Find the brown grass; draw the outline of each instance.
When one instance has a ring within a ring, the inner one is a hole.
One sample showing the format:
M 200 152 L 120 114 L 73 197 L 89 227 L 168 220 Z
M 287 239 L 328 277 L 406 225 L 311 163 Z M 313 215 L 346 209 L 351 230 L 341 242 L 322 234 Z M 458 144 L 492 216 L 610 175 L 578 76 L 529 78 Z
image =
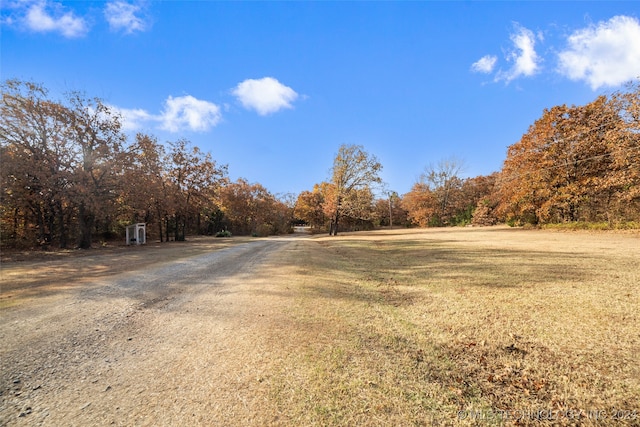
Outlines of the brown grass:
M 410 425 L 496 423 L 535 424 L 550 417 L 554 424 L 610 424 L 617 415 L 616 425 L 640 425 L 640 314 L 640 240 L 637 235 L 627 235 L 526 231 L 495 227 L 486 229 L 462 229 L 380 232 L 346 235 L 337 238 L 317 237 L 298 246 L 296 274 L 289 275 L 288 286 L 297 289 L 295 303 L 290 307 L 292 322 L 286 333 L 298 344 L 272 382 L 270 399 L 275 411 L 292 423 L 303 425 Z
M 404 426 L 423 425 L 640 425 L 640 234 L 632 232 L 562 232 L 491 227 L 417 230 L 392 230 L 294 239 L 231 284 L 192 300 L 188 312 L 165 309 L 137 310 L 147 326 L 136 340 L 147 344 L 138 350 L 146 355 L 138 364 L 119 366 L 141 391 L 138 399 L 117 403 L 154 424 L 180 424 L 193 415 L 194 424 L 339 426 L 346 425 Z M 62 260 L 13 261 L 3 266 L 5 304 L 33 305 L 43 292 L 65 295 L 60 288 L 81 278 L 105 277 L 122 271 L 123 261 L 139 255 L 140 268 L 242 242 L 235 240 L 196 240 L 184 245 L 120 249 L 78 257 L 68 253 Z M 155 365 L 165 367 L 170 375 L 156 375 Z M 158 410 L 167 411 L 167 419 L 158 419 Z M 121 378 L 108 384 L 130 384 Z

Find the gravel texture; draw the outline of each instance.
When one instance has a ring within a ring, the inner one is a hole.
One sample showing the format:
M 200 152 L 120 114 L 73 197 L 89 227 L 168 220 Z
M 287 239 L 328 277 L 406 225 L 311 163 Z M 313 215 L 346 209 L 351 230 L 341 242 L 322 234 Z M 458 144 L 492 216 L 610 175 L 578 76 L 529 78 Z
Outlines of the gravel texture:
M 258 423 L 269 422 L 256 410 L 262 395 L 260 366 L 267 368 L 278 349 L 264 342 L 274 339 L 271 325 L 278 320 L 286 304 L 286 295 L 280 291 L 269 293 L 277 285 L 272 263 L 284 250 L 296 244 L 297 237 L 257 240 L 186 258 L 179 258 L 139 270 L 123 261 L 118 274 L 82 281 L 82 286 L 59 282 L 60 292 L 48 288 L 48 295 L 2 309 L 0 328 L 0 425 L 201 425 Z M 100 258 L 90 261 L 99 269 Z

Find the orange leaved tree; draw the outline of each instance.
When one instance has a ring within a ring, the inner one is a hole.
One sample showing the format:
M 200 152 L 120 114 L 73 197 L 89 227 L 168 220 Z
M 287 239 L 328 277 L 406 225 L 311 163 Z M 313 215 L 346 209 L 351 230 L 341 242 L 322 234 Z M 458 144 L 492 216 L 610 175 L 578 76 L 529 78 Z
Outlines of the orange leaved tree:
M 379 173 L 383 167 L 376 157 L 365 152 L 363 147 L 359 145 L 341 145 L 334 160 L 332 171 L 330 197 L 325 199 L 326 206 L 331 207 L 329 235 L 338 235 L 340 219 L 347 211 L 354 211 L 354 201 L 367 199 L 372 204 L 372 198 L 365 197 L 364 192 L 371 192 L 372 185 L 382 183 Z

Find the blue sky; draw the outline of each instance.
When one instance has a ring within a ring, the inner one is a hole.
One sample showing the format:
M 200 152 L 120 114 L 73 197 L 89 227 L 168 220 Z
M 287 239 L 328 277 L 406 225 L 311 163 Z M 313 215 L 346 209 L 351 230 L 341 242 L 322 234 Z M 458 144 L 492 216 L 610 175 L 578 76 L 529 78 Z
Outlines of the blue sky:
M 518 141 L 544 109 L 560 104 L 582 104 L 622 88 L 623 83 L 640 76 L 640 2 L 329 2 L 89 1 L 1 0 L 1 79 L 17 77 L 42 83 L 56 99 L 68 90 L 80 90 L 103 99 L 124 116 L 127 133 L 147 132 L 162 142 L 185 138 L 211 154 L 217 162 L 229 165 L 229 176 L 260 183 L 273 193 L 299 193 L 328 178 L 334 155 L 341 144 L 359 144 L 381 161 L 388 188 L 402 194 L 408 192 L 426 166 L 453 156 L 465 163 L 464 176 L 485 175 L 500 169 L 508 146 Z

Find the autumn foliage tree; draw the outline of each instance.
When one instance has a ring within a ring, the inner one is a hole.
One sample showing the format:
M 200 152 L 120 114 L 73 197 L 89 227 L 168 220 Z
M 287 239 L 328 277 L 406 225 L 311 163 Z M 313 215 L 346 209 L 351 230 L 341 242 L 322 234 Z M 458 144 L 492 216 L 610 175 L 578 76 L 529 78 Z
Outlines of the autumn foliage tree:
M 387 198 L 378 198 L 374 203 L 374 210 L 375 224 L 378 226 L 406 226 L 410 224 L 408 217 L 408 212 L 403 207 L 402 199 L 394 190 L 386 193 Z
M 611 223 L 640 221 L 640 84 L 635 82 L 628 85 L 626 91 L 617 92 L 609 96 L 600 96 L 592 102 L 582 106 L 557 106 L 544 110 L 542 114 L 516 144 L 510 146 L 502 170 L 487 177 L 460 179 L 444 164 L 427 172 L 402 199 L 412 222 L 420 226 L 455 225 L 471 222 L 476 225 L 490 225 L 504 219 L 512 224 L 538 224 L 582 221 Z
M 128 149 L 129 156 L 123 178 L 124 185 L 121 206 L 121 214 L 135 223 L 140 222 L 151 223 L 155 225 L 158 237 L 162 242 L 165 236 L 164 229 L 164 219 L 169 209 L 169 183 L 166 178 L 167 172 L 166 153 L 163 145 L 159 143 L 155 137 L 146 134 L 138 133 L 135 137 L 135 141 Z
M 116 214 L 115 203 L 118 196 L 118 178 L 122 171 L 122 144 L 124 140 L 117 117 L 99 100 L 86 98 L 77 92 L 69 94 L 66 104 L 49 100 L 46 89 L 34 83 L 10 80 L 2 86 L 0 133 L 3 161 L 3 224 L 6 225 L 8 211 L 12 211 L 14 217 L 11 235 L 29 239 L 31 231 L 30 222 L 36 225 L 36 240 L 43 245 L 56 240 L 65 248 L 72 228 L 76 232 L 78 248 L 89 248 L 96 229 L 106 230 Z M 22 222 L 22 232 L 18 231 Z
M 2 97 L 0 105 L 0 143 L 2 167 L 2 188 L 1 199 L 3 235 L 13 240 L 32 240 L 40 244 L 48 244 L 57 239 L 63 248 L 67 245 L 70 209 L 70 187 L 72 172 L 72 154 L 71 141 L 66 138 L 65 118 L 69 115 L 66 107 L 48 99 L 46 89 L 34 83 L 27 83 L 16 80 L 8 80 L 2 87 Z
M 488 207 L 487 214 L 495 217 L 494 211 L 495 205 L 494 198 L 496 178 L 497 174 L 462 179 L 459 175 L 462 168 L 462 163 L 454 159 L 441 160 L 437 165 L 428 167 L 420 179 L 402 199 L 402 205 L 407 212 L 409 219 L 412 223 L 421 227 L 436 226 L 466 225 L 472 223 L 475 210 L 480 205 Z
M 499 202 L 496 184 L 501 173 L 495 172 L 487 176 L 480 176 L 466 180 L 463 189 L 465 194 L 464 198 L 469 202 L 472 207 L 471 214 L 471 224 L 475 226 L 486 226 L 495 225 L 503 219 L 499 216 L 496 209 Z
M 429 166 L 409 192 L 403 196 L 403 206 L 407 211 L 412 222 L 422 227 L 451 225 L 454 219 L 467 205 L 461 196 L 464 182 L 459 176 L 462 166 L 460 161 L 453 159 L 445 159 L 434 165 Z
M 176 240 L 185 241 L 188 222 L 199 224 L 201 211 L 214 201 L 223 181 L 226 176 L 226 166 L 218 166 L 209 153 L 202 153 L 198 147 L 191 146 L 190 142 L 184 139 L 180 140 L 170 143 L 171 150 L 168 154 L 168 172 L 167 176 L 170 184 L 172 204 L 167 212 L 165 219 L 168 224 L 171 219 L 175 232 Z M 165 228 L 169 230 L 169 223 Z
M 625 90 L 597 98 L 584 106 L 557 106 L 546 109 L 516 144 L 509 147 L 502 170 L 488 176 L 460 178 L 460 163 L 450 158 L 430 167 L 405 196 L 375 200 L 374 188 L 380 183 L 381 163 L 360 146 L 343 144 L 335 157 L 330 179 L 296 197 L 277 198 L 261 185 L 241 179 L 229 183 L 226 166 L 217 164 L 212 157 L 183 138 L 163 145 L 151 135 L 139 134 L 131 141 L 123 133 L 119 115 L 101 100 L 71 91 L 60 101 L 51 99 L 45 87 L 35 83 L 9 79 L 1 85 L 0 112 L 0 233 L 2 245 L 91 247 L 96 237 L 103 239 L 118 235 L 131 222 L 146 222 L 150 240 L 185 240 L 188 234 L 213 234 L 225 228 L 237 234 L 267 235 L 288 232 L 295 217 L 317 229 L 327 229 L 335 236 L 339 230 L 368 228 L 377 225 L 406 224 L 433 226 L 469 224 L 490 225 L 502 220 L 514 224 L 538 224 L 580 221 L 618 223 L 640 222 L 640 81 L 630 83 Z
M 237 181 L 229 183 L 220 189 L 220 203 L 227 222 L 227 227 L 235 234 L 249 234 L 257 236 L 264 236 L 288 232 L 291 226 L 292 213 L 293 207 L 276 197 L 260 184 L 250 183 L 244 179 L 238 179 Z
M 511 222 L 536 224 L 554 222 L 639 220 L 640 178 L 639 174 L 640 140 L 640 127 L 638 120 L 639 84 L 634 84 L 629 92 L 617 93 L 610 97 L 602 96 L 584 106 L 558 106 L 545 110 L 519 142 L 509 147 L 501 174 L 498 210 Z
M 331 180 L 325 196 L 325 212 L 330 218 L 330 235 L 337 235 L 339 228 L 340 220 L 343 216 L 360 217 L 359 219 L 366 219 L 361 217 L 365 211 L 362 204 L 367 203 L 372 210 L 372 186 L 381 182 L 379 175 L 382 166 L 376 157 L 365 152 L 363 146 L 353 145 L 342 145 L 339 149 L 334 161 Z
M 325 200 L 326 188 L 329 184 L 327 182 L 314 185 L 313 191 L 304 191 L 299 194 L 295 204 L 294 215 L 296 218 L 307 224 L 313 229 L 318 230 L 324 228 L 328 218 L 323 209 Z
M 607 217 L 609 221 L 623 220 L 630 221 L 640 221 L 640 80 L 627 86 L 628 91 L 615 93 L 610 100 L 612 109 L 617 112 L 620 118 L 618 131 L 611 135 L 611 161 L 610 165 L 611 172 L 602 181 L 602 188 L 606 190 L 610 207 Z
M 123 148 L 126 138 L 122 133 L 119 118 L 99 99 L 86 97 L 78 92 L 69 94 L 69 107 L 66 118 L 66 136 L 74 143 L 70 152 L 73 171 L 70 187 L 72 198 L 77 208 L 77 220 L 79 228 L 78 247 L 85 249 L 91 247 L 96 222 L 101 222 L 100 226 L 104 231 L 108 231 L 117 214 L 115 202 L 122 189 L 120 185 L 123 172 L 124 153 Z
M 121 130 L 120 117 L 100 99 L 87 97 L 77 92 L 69 93 L 63 101 L 51 101 L 46 89 L 38 84 L 9 79 L 3 84 L 0 106 L 0 154 L 1 158 L 0 229 L 3 245 L 9 244 L 26 246 L 58 244 L 63 248 L 75 240 L 75 247 L 90 248 L 96 235 L 104 239 L 120 234 L 125 225 L 135 222 L 146 222 L 149 237 L 161 240 L 184 240 L 189 233 L 214 233 L 235 218 L 225 218 L 222 188 L 227 186 L 226 166 L 217 164 L 209 153 L 205 153 L 184 139 L 161 145 L 152 135 L 139 134 L 130 142 Z M 230 187 L 226 195 L 245 186 L 250 187 L 251 226 L 238 230 L 249 233 L 267 234 L 285 232 L 291 220 L 293 206 L 272 195 L 261 185 L 241 183 Z M 237 215 L 226 199 L 229 215 Z

